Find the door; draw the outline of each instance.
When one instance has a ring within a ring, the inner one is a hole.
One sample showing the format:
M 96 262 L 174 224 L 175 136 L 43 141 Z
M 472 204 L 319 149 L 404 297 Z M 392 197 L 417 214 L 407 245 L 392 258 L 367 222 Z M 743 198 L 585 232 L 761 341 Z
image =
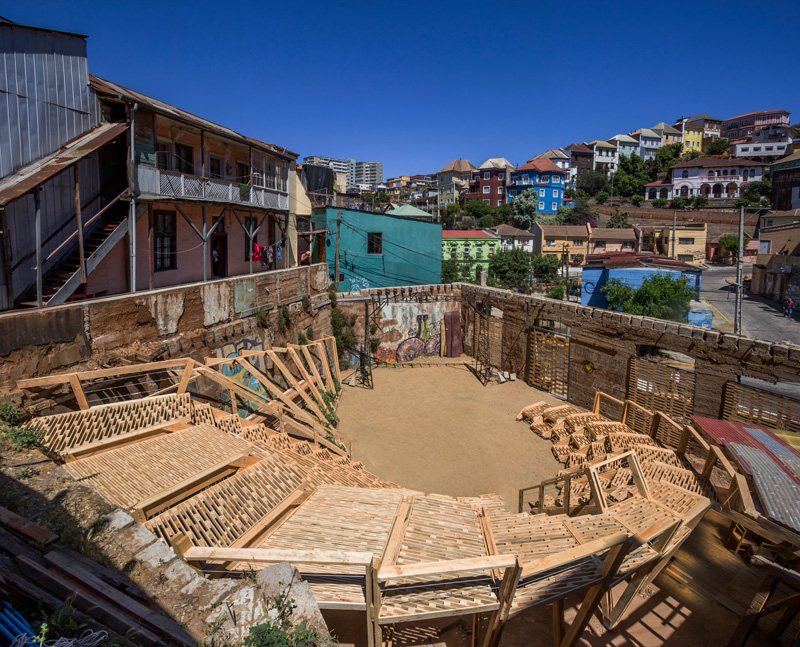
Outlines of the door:
M 214 233 L 210 239 L 210 246 L 212 277 L 215 279 L 227 277 L 227 237 L 226 233 Z
M 560 398 L 566 399 L 568 395 L 569 367 L 569 333 L 568 328 L 557 331 L 551 329 L 536 326 L 529 332 L 529 341 L 527 375 L 527 382 L 531 385 L 546 391 Z

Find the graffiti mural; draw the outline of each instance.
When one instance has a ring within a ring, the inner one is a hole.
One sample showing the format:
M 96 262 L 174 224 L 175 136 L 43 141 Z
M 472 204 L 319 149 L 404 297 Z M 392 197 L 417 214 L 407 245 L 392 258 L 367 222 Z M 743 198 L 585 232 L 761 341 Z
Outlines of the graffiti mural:
M 443 303 L 394 303 L 384 306 L 381 313 L 382 321 L 382 341 L 376 352 L 377 361 L 387 363 L 403 363 L 410 362 L 419 357 L 439 356 L 441 345 L 441 323 L 446 312 L 459 309 L 457 303 L 447 302 Z
M 240 366 L 226 364 L 221 367 L 222 374 L 239 384 L 269 399 L 268 392 L 254 376 Z M 263 350 L 263 342 L 259 339 L 246 338 L 233 342 L 228 342 L 216 348 L 215 353 L 216 357 L 225 358 L 238 357 L 242 351 L 253 350 Z M 249 359 L 257 369 L 263 371 L 263 357 Z M 240 408 L 238 414 L 242 417 L 247 417 L 250 411 Z M 229 395 L 226 391 L 223 395 L 223 401 L 229 402 Z
M 369 281 L 364 277 L 358 276 L 354 276 L 349 279 L 350 283 L 349 292 L 358 292 L 362 290 L 366 290 L 370 288 Z

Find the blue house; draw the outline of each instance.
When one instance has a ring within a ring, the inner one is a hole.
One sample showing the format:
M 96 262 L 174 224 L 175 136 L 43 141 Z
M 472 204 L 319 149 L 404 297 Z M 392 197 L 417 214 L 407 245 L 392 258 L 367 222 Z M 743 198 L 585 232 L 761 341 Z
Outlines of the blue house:
M 337 235 L 337 217 L 341 219 L 338 226 L 341 238 L 339 246 L 340 262 L 340 290 L 344 292 L 369 288 L 432 284 L 441 283 L 441 248 L 442 230 L 439 224 L 402 217 L 341 208 L 326 207 L 313 210 L 313 230 L 328 230 L 323 234 L 318 234 L 317 244 L 312 244 L 312 262 L 327 262 L 332 283 L 335 278 L 335 263 Z
M 608 301 L 601 289 L 610 279 L 618 278 L 635 289 L 641 286 L 646 278 L 655 274 L 664 274 L 676 277 L 685 277 L 695 287 L 698 300 L 700 295 L 702 270 L 695 266 L 663 256 L 645 253 L 615 252 L 614 253 L 589 255 L 582 271 L 581 305 L 603 308 L 608 308 Z M 687 321 L 692 324 L 710 328 L 712 319 L 711 309 L 696 300 L 691 302 Z
M 508 202 L 512 202 L 514 198 L 529 189 L 534 189 L 539 196 L 538 211 L 543 214 L 554 215 L 563 204 L 564 200 L 564 191 L 566 184 L 566 171 L 559 168 L 549 159 L 532 159 L 526 164 L 511 173 L 511 182 L 506 188 Z

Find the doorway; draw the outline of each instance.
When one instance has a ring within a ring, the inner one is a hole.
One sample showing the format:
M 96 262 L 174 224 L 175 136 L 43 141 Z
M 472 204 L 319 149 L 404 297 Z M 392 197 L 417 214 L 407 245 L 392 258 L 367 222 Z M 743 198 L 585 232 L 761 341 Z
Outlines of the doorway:
M 223 278 L 227 276 L 227 234 L 223 232 L 212 234 L 210 240 L 211 266 L 213 279 Z

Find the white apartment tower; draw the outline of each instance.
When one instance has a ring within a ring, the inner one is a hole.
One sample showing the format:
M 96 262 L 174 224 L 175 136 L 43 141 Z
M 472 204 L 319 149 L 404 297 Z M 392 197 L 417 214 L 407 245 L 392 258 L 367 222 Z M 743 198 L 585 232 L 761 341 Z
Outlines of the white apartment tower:
M 383 183 L 383 170 L 381 162 L 359 162 L 352 158 L 344 160 L 319 156 L 308 156 L 304 158 L 304 163 L 313 165 L 326 166 L 332 168 L 334 173 L 346 175 L 348 189 L 356 187 L 364 184 L 372 186 Z

